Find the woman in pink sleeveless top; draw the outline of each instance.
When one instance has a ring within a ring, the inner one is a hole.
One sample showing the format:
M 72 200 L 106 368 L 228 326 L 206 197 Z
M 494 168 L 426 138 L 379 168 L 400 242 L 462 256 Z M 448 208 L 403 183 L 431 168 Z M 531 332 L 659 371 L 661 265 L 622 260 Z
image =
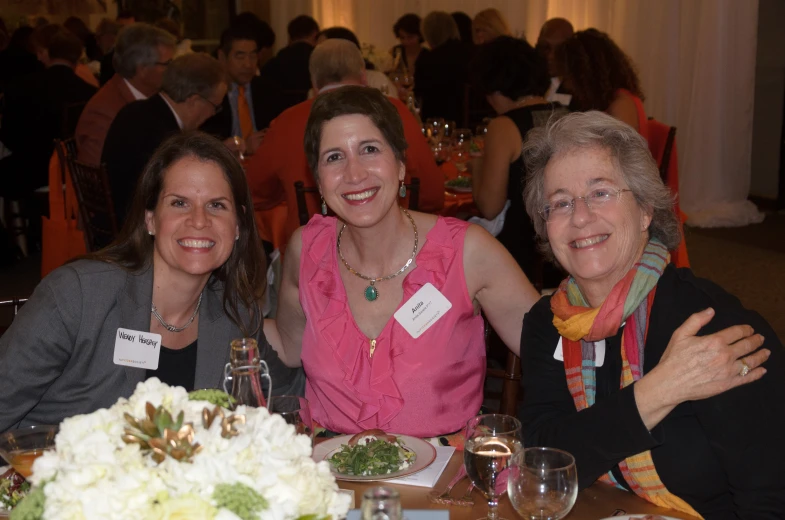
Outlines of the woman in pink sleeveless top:
M 275 322 L 267 321 L 264 329 L 287 365 L 304 365 L 307 378 L 306 391 L 314 421 L 334 432 L 351 433 L 377 428 L 390 432 L 428 437 L 459 431 L 480 408 L 485 370 L 484 322 L 479 313 L 480 307 L 505 343 L 517 353 L 523 316 L 539 296 L 502 245 L 480 228 L 458 220 L 403 210 L 398 204 L 404 193 L 406 141 L 396 107 L 379 91 L 359 86 L 346 86 L 319 95 L 312 108 L 305 137 L 306 154 L 325 204 L 337 217 L 315 216 L 294 234 L 287 248 L 278 312 Z

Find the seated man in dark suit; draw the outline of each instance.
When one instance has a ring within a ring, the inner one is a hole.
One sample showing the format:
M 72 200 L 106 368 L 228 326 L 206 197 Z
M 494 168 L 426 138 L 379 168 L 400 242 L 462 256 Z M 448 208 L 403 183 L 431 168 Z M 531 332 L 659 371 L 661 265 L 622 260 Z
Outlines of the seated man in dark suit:
M 289 45 L 283 49 L 261 69 L 260 74 L 254 81 L 260 83 L 266 102 L 261 116 L 256 122 L 259 128 L 266 128 L 273 119 L 286 109 L 307 99 L 307 93 L 311 86 L 309 70 L 309 59 L 319 35 L 319 26 L 313 18 L 305 15 L 301 15 L 293 19 L 288 25 Z
M 259 89 L 259 83 L 252 84 L 256 71 L 258 49 L 254 33 L 244 27 L 233 26 L 226 30 L 221 37 L 221 45 L 218 51 L 218 58 L 223 66 L 229 81 L 228 92 L 222 102 L 222 110 L 203 124 L 201 130 L 216 136 L 222 140 L 236 136 L 244 141 L 246 153 L 253 154 L 261 141 L 264 134 L 255 122 L 261 118 L 261 109 L 266 102 Z
M 133 196 L 136 183 L 149 159 L 158 146 L 169 136 L 182 130 L 194 130 L 221 109 L 221 104 L 227 90 L 223 69 L 217 60 L 204 53 L 194 53 L 175 58 L 164 73 L 161 92 L 147 99 L 133 102 L 121 109 L 110 126 L 103 148 L 102 161 L 106 166 L 119 227 L 123 223 L 129 203 Z
M 83 50 L 83 44 L 75 35 L 58 25 L 51 24 L 37 28 L 32 36 L 33 46 L 46 69 L 15 80 L 6 88 L 1 141 L 13 152 L 0 163 L 2 194 L 12 199 L 23 199 L 34 190 L 47 184 L 48 163 L 53 151 L 53 139 L 68 137 L 73 132 L 79 111 L 98 89 L 86 83 L 75 74 L 74 70 Z M 69 122 L 64 116 L 69 113 Z

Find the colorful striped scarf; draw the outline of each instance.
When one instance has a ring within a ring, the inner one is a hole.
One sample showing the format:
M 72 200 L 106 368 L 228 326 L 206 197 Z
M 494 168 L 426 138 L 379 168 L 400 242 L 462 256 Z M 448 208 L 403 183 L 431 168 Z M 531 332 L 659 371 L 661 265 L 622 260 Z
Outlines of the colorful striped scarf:
M 562 337 L 564 360 L 568 386 L 578 412 L 594 404 L 596 395 L 595 362 L 595 342 L 616 335 L 622 324 L 626 322 L 622 337 L 621 357 L 622 361 L 621 389 L 642 378 L 643 372 L 645 339 L 648 331 L 648 321 L 658 281 L 670 259 L 666 246 L 653 239 L 647 245 L 640 260 L 613 288 L 600 307 L 590 308 L 573 277 L 566 279 L 551 299 L 551 307 L 554 314 L 553 322 Z M 699 517 L 698 513 L 685 501 L 669 492 L 660 479 L 649 450 L 623 459 L 618 465 L 625 481 L 637 495 L 659 506 L 678 510 Z M 610 471 L 599 479 L 604 482 L 622 488 Z

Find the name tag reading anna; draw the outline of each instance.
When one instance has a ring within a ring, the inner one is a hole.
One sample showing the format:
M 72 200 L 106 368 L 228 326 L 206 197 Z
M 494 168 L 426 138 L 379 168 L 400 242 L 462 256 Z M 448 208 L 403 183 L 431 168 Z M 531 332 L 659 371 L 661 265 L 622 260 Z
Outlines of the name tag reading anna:
M 426 331 L 448 311 L 453 306 L 448 299 L 437 289 L 431 283 L 427 283 L 419 290 L 395 313 L 394 317 L 411 336 L 416 339 Z
M 118 328 L 115 344 L 113 359 L 115 364 L 125 366 L 153 370 L 157 370 L 159 362 L 161 343 L 161 335 L 153 333 L 131 330 L 130 329 Z

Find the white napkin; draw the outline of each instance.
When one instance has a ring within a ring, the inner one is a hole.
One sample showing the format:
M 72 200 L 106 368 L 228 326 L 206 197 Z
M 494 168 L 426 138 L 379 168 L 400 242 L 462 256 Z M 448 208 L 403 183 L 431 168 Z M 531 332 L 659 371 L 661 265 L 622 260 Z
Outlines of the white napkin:
M 431 488 L 435 486 L 456 448 L 449 446 L 439 446 L 435 447 L 436 453 L 436 457 L 432 464 L 425 469 L 414 474 L 399 478 L 386 480 L 384 483 L 389 483 Z

